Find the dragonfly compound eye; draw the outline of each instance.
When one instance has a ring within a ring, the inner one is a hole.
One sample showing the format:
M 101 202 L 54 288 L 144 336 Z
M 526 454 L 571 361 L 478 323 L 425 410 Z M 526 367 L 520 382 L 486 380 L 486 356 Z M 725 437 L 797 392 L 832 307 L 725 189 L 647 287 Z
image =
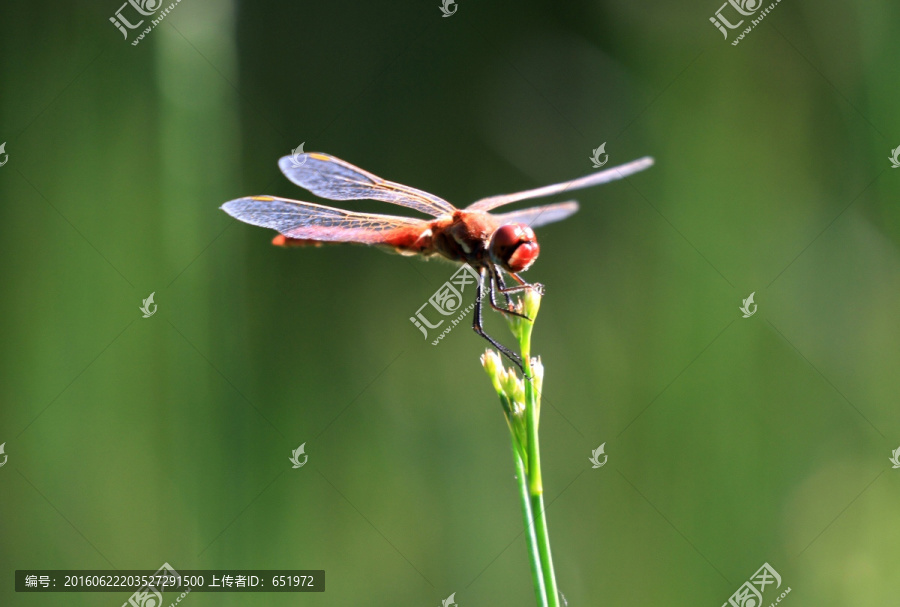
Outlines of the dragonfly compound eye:
M 515 273 L 521 272 L 528 269 L 537 258 L 539 253 L 539 247 L 534 232 L 529 226 L 522 224 L 511 224 L 502 226 L 496 230 L 491 242 L 490 250 L 493 260 L 506 270 Z

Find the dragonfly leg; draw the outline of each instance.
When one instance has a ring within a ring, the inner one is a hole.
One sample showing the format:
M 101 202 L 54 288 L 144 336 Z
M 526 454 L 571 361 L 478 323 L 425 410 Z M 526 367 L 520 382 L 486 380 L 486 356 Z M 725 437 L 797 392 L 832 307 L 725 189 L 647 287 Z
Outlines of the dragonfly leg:
M 538 290 L 538 291 L 542 296 L 544 294 L 545 290 L 543 285 L 539 283 L 528 283 L 515 273 L 508 273 L 515 279 L 518 284 L 518 286 L 507 288 L 503 284 L 502 292 L 509 293 L 518 292 L 529 288 Z
M 491 266 L 490 271 L 492 278 L 490 304 L 492 308 L 502 313 L 513 315 L 528 319 L 526 315 L 522 314 L 511 309 L 509 293 L 515 293 L 534 288 L 538 289 L 540 293 L 543 293 L 543 286 L 539 284 L 532 285 L 524 282 L 521 278 L 514 274 L 510 274 L 522 284 L 512 287 L 507 287 L 499 269 Z M 497 291 L 504 295 L 507 303 L 507 308 L 502 308 L 497 305 L 495 298 L 495 290 L 493 287 L 493 281 L 497 286 Z
M 507 288 L 501 272 L 494 267 L 491 272 L 494 280 L 497 286 L 497 290 L 503 295 L 507 308 L 511 307 L 511 300 L 508 294 Z M 493 289 L 492 292 L 492 303 L 494 303 L 493 296 Z
M 510 298 L 506 291 L 506 286 L 501 273 L 495 266 L 489 266 L 487 269 L 490 275 L 491 281 L 491 297 L 490 299 L 491 307 L 499 311 L 513 313 L 512 308 L 512 303 Z M 506 304 L 506 309 L 502 309 L 497 305 L 495 295 L 497 291 L 503 294 Z M 495 284 L 497 288 L 493 288 Z
M 526 377 L 529 377 L 522 363 L 521 357 L 516 354 L 495 340 L 484 331 L 482 321 L 482 305 L 485 287 L 484 282 L 485 270 L 483 267 L 479 274 L 479 278 L 476 290 L 476 297 L 474 314 L 473 329 L 476 333 L 488 341 L 519 368 Z M 492 279 L 488 286 L 491 291 L 491 300 L 494 296 Z
M 493 267 L 488 269 L 491 275 L 490 292 L 490 298 L 489 303 L 493 309 L 502 313 L 527 318 L 526 316 L 514 310 L 509 297 L 507 289 L 500 272 L 497 268 Z M 496 301 L 496 294 L 498 291 L 503 294 L 506 301 L 506 307 L 504 308 L 499 306 Z

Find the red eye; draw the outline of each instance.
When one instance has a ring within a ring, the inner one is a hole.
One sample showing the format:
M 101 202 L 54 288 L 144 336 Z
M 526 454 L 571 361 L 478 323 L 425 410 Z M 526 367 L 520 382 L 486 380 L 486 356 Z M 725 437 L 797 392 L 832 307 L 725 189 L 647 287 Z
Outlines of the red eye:
M 535 242 L 527 242 L 519 245 L 510 257 L 506 265 L 508 270 L 515 273 L 521 272 L 526 270 L 532 265 L 539 255 L 539 245 Z
M 539 248 L 533 231 L 529 226 L 521 224 L 512 224 L 502 226 L 497 229 L 492 239 L 490 250 L 493 261 L 508 271 L 516 273 L 526 270 L 536 259 L 539 253 Z
M 520 226 L 516 225 L 504 225 L 497 230 L 493 238 L 494 247 L 502 249 L 505 249 L 514 247 L 522 241 L 522 231 Z

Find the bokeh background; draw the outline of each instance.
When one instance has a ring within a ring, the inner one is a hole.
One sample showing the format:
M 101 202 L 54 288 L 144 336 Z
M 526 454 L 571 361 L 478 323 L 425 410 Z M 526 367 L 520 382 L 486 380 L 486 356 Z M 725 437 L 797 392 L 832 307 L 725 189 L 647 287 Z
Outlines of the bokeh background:
M 316 200 L 280 176 L 275 161 L 298 146 L 339 156 L 379 175 L 436 193 L 457 204 L 588 174 L 592 150 L 605 141 L 610 165 L 652 154 L 657 166 L 628 180 L 576 194 L 583 207 L 573 219 L 539 229 L 542 256 L 526 277 L 548 285 L 534 340 L 547 368 L 541 431 L 548 516 L 560 587 L 570 605 L 720 605 L 766 561 L 780 573 L 792 606 L 895 605 L 900 588 L 900 474 L 888 459 L 900 444 L 899 187 L 888 157 L 900 141 L 897 100 L 900 6 L 885 0 L 860 3 L 784 0 L 736 47 L 709 22 L 719 2 L 466 2 L 445 19 L 438 0 L 394 3 L 183 0 L 135 47 L 110 22 L 119 2 L 51 3 L 5 0 L 0 8 L 0 136 L 9 160 L 0 169 L 0 438 L 9 461 L 0 469 L 0 605 L 121 605 L 129 594 L 15 594 L 15 569 L 111 569 L 306 568 L 327 570 L 325 594 L 190 594 L 180 605 L 437 605 L 453 592 L 459 606 L 534 604 L 506 425 L 478 358 L 486 344 L 463 325 L 433 347 L 408 320 L 455 269 L 355 246 L 286 251 L 270 246 L 270 232 L 235 222 L 217 208 L 228 199 L 261 193 Z M 292 470 L 288 457 L 305 442 L 308 465 Z M 603 442 L 609 463 L 594 470 L 587 458 Z M 152 292 L 159 311 L 144 319 L 138 307 Z M 738 307 L 753 291 L 758 311 L 744 319 Z M 488 330 L 508 339 L 502 319 L 489 313 Z M 347 208 L 396 212 L 381 203 L 356 202 Z

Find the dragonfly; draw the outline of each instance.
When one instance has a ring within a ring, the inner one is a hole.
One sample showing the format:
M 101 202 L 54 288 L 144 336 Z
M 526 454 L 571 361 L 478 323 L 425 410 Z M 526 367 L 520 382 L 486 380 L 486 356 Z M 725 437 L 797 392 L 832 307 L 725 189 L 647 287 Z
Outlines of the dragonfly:
M 647 157 L 568 181 L 514 193 L 486 197 L 460 209 L 440 197 L 418 189 L 383 179 L 345 161 L 324 153 L 308 152 L 300 162 L 295 155 L 279 159 L 279 169 L 290 181 L 319 197 L 337 201 L 368 199 L 400 205 L 429 216 L 423 218 L 356 212 L 330 206 L 271 196 L 249 196 L 229 201 L 220 208 L 242 222 L 275 230 L 279 233 L 271 242 L 278 246 L 317 246 L 328 243 L 354 243 L 384 247 L 404 255 L 439 256 L 461 264 L 468 264 L 477 274 L 473 329 L 527 374 L 520 357 L 486 333 L 483 326 L 482 303 L 486 291 L 491 308 L 504 314 L 524 316 L 513 308 L 509 295 L 529 289 L 544 289 L 539 283 L 530 284 L 519 275 L 534 265 L 540 250 L 533 228 L 562 220 L 574 214 L 580 208 L 574 200 L 495 214 L 488 211 L 520 201 L 550 196 L 599 185 L 630 176 L 651 166 L 654 159 Z M 503 274 L 512 278 L 516 284 L 508 286 Z M 504 307 L 497 302 L 497 293 L 504 297 Z

